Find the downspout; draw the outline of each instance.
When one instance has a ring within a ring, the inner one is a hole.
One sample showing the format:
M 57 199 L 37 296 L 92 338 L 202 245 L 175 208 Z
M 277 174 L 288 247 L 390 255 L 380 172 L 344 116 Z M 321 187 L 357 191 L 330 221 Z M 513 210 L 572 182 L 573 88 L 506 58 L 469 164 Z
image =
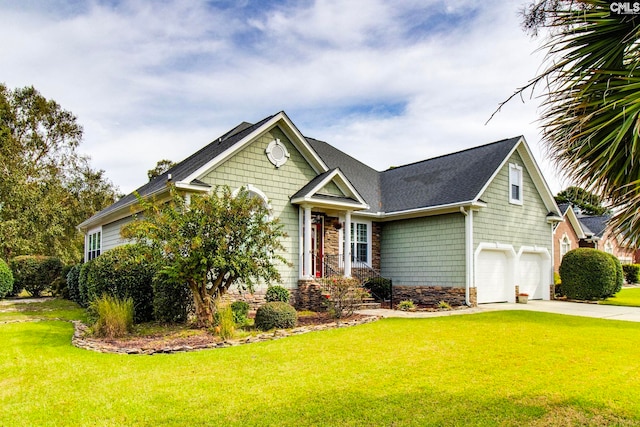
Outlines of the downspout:
M 471 284 L 473 275 L 473 212 L 470 206 L 468 212 L 464 207 L 460 206 L 460 211 L 465 217 L 465 261 L 466 266 L 465 289 L 465 303 L 467 306 L 471 306 L 471 302 L 469 297 Z

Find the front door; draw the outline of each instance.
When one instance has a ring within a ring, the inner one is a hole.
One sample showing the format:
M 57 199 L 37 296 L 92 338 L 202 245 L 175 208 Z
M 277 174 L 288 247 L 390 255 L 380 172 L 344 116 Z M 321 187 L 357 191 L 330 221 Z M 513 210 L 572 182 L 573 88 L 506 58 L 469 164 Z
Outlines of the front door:
M 312 228 L 311 232 L 312 238 L 312 269 L 314 276 L 319 278 L 323 276 L 324 246 L 324 217 L 319 215 L 312 218 Z

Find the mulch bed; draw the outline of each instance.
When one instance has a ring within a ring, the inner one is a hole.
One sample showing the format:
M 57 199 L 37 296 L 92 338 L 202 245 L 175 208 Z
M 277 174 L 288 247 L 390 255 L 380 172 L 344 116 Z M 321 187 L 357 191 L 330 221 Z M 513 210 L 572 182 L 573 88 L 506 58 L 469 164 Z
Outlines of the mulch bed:
M 186 325 L 182 327 L 173 327 L 165 329 L 157 329 L 152 333 L 144 335 L 137 335 L 133 334 L 119 339 L 101 339 L 87 335 L 86 330 L 78 333 L 76 337 L 76 346 L 102 352 L 144 354 L 169 353 L 208 348 L 222 347 L 260 341 L 274 337 L 282 337 L 292 334 L 298 334 L 315 330 L 356 324 L 375 319 L 370 316 L 359 315 L 355 314 L 346 318 L 342 318 L 337 321 L 327 313 L 306 313 L 298 318 L 297 327 L 290 332 L 280 331 L 260 333 L 256 336 L 251 336 L 226 342 L 214 333 L 204 329 L 194 329 Z

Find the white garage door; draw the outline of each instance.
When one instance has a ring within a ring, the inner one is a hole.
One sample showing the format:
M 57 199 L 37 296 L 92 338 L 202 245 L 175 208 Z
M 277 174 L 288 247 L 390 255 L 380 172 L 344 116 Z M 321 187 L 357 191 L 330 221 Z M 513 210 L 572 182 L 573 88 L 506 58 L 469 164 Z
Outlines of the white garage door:
M 511 260 L 506 251 L 492 250 L 485 250 L 479 251 L 476 262 L 476 271 L 477 303 L 503 302 L 510 300 L 509 296 L 514 293 L 513 285 L 509 283 L 510 271 L 510 264 Z
M 541 253 L 523 252 L 520 256 L 518 264 L 518 281 L 520 292 L 529 294 L 530 299 L 543 299 L 544 275 L 546 260 Z

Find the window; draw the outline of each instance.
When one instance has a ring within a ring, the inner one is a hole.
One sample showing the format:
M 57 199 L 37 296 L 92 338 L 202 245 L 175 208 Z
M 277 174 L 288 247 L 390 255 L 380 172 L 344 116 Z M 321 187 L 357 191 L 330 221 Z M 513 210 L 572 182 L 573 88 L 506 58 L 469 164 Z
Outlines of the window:
M 286 147 L 279 139 L 275 139 L 269 143 L 265 151 L 266 154 L 270 162 L 278 168 L 286 163 L 290 155 Z
M 567 235 L 565 234 L 562 239 L 560 243 L 560 249 L 561 259 L 565 254 L 571 250 L 571 242 Z
M 522 205 L 523 203 L 522 185 L 523 181 L 523 176 L 522 167 L 514 164 L 509 164 L 509 202 L 513 204 L 517 204 Z
M 93 259 L 100 255 L 101 251 L 101 230 L 97 230 L 99 231 L 90 232 L 87 236 L 85 248 L 86 253 L 85 256 L 85 260 L 88 261 Z
M 606 253 L 613 254 L 614 250 L 612 243 L 609 241 L 607 241 L 604 246 L 604 250 Z
M 357 223 L 351 222 L 351 249 L 353 260 L 369 264 L 369 228 L 367 223 Z

